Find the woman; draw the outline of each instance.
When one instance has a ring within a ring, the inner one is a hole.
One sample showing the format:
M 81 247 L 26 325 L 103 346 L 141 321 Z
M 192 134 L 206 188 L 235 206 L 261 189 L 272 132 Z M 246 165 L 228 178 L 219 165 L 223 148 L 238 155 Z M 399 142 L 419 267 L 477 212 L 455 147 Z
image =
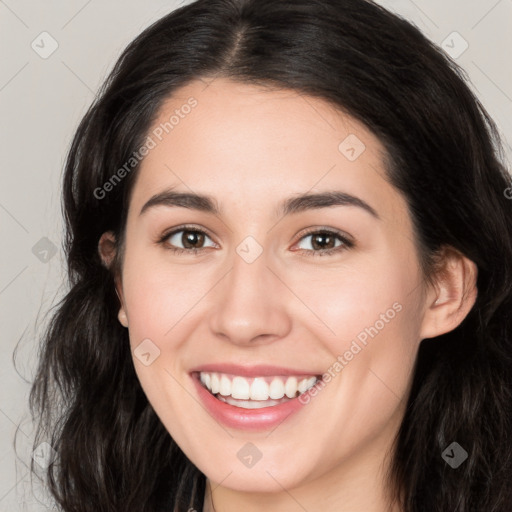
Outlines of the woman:
M 31 405 L 38 414 L 39 430 L 35 445 L 47 439 L 57 456 L 48 469 L 48 486 L 63 511 L 303 510 L 392 512 L 509 510 L 512 504 L 511 383 L 512 206 L 505 193 L 512 181 L 500 160 L 500 143 L 494 123 L 463 81 L 461 71 L 409 23 L 368 1 L 199 0 L 160 19 L 128 46 L 77 131 L 66 164 L 64 194 L 70 286 L 45 337 L 41 361 L 31 395 Z

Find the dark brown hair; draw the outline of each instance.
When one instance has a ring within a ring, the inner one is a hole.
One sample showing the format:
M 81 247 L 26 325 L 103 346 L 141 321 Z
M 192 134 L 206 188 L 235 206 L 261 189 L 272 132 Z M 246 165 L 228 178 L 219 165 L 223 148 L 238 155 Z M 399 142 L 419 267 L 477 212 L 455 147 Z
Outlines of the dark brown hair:
M 41 345 L 40 362 L 29 400 L 39 428 L 35 446 L 45 439 L 59 455 L 47 471 L 48 487 L 64 512 L 155 512 L 162 504 L 170 511 L 202 510 L 205 478 L 176 445 L 148 402 L 134 371 L 127 331 L 117 321 L 118 302 L 112 273 L 102 265 L 97 250 L 100 234 L 112 230 L 122 240 L 135 169 L 101 199 L 96 193 L 144 142 L 162 103 L 188 82 L 200 78 L 227 77 L 239 82 L 293 90 L 325 100 L 365 124 L 386 147 L 388 179 L 405 196 L 415 228 L 425 276 L 430 276 L 435 255 L 444 245 L 453 247 L 475 262 L 478 268 L 478 297 L 473 308 L 458 329 L 421 344 L 406 412 L 398 435 L 389 479 L 406 512 L 510 512 L 512 508 L 512 311 L 512 202 L 503 195 L 512 180 L 500 160 L 503 154 L 495 125 L 465 82 L 464 72 L 410 23 L 368 0 L 199 0 L 178 9 L 151 25 L 126 48 L 77 130 L 66 163 L 63 187 L 69 290 L 57 306 Z M 468 452 L 468 458 L 457 470 L 448 466 L 440 454 L 454 440 Z

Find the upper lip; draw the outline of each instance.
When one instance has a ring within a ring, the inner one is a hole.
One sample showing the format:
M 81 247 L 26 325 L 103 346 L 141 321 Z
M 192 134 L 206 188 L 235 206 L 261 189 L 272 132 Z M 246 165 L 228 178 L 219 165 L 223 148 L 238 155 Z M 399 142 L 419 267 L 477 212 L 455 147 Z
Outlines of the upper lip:
M 212 372 L 229 374 L 248 377 L 272 376 L 287 375 L 300 376 L 304 375 L 309 376 L 314 376 L 321 375 L 317 372 L 308 370 L 263 364 L 249 365 L 242 365 L 230 363 L 210 363 L 195 367 L 190 372 Z

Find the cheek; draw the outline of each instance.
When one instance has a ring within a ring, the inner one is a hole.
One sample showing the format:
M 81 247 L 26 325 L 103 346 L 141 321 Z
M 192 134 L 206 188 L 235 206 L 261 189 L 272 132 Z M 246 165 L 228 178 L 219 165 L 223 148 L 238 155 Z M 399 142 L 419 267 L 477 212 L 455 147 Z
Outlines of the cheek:
M 370 336 L 366 330 L 382 333 L 407 327 L 400 322 L 396 323 L 398 318 L 416 318 L 419 310 L 418 298 L 420 275 L 416 262 L 411 260 L 407 253 L 402 254 L 381 253 L 354 257 L 347 261 L 346 265 L 331 269 L 313 268 L 305 268 L 299 273 L 290 272 L 285 278 L 296 295 L 308 308 L 312 314 L 307 316 L 320 325 L 315 333 L 323 338 L 332 340 L 332 348 L 337 351 L 347 348 L 346 344 L 358 336 L 364 342 L 365 337 Z
M 401 401 L 408 393 L 417 352 L 419 345 L 421 290 L 418 285 L 420 276 L 414 265 L 406 266 L 400 264 L 397 260 L 393 265 L 377 266 L 370 271 L 347 277 L 343 287 L 339 289 L 334 300 L 336 307 L 325 307 L 326 323 L 330 322 L 336 335 L 330 338 L 330 350 L 339 365 L 333 369 L 335 374 L 342 377 L 334 379 L 339 387 L 339 398 L 343 410 L 350 410 L 359 421 L 345 426 L 353 439 L 358 439 L 357 423 L 364 422 L 368 427 L 368 434 L 378 432 L 396 411 Z
M 388 417 L 396 407 L 398 400 L 407 394 L 415 358 L 419 344 L 421 292 L 421 275 L 417 264 L 405 250 L 403 255 L 387 253 L 366 258 L 357 265 L 350 265 L 329 275 L 316 273 L 317 280 L 296 279 L 293 283 L 294 290 L 316 315 L 310 315 L 309 327 L 314 336 L 324 344 L 331 356 L 331 364 L 325 370 L 332 376 L 333 387 L 340 387 L 340 401 L 344 403 L 342 409 L 352 411 L 370 425 Z M 357 438 L 357 431 L 352 433 Z
M 134 250 L 126 259 L 123 271 L 123 287 L 130 330 L 130 334 L 135 338 L 148 337 L 169 341 L 176 326 L 182 326 L 182 319 L 186 318 L 204 298 L 209 286 L 209 278 L 199 267 L 172 265 L 164 257 L 152 258 L 150 253 L 146 258 L 143 251 Z

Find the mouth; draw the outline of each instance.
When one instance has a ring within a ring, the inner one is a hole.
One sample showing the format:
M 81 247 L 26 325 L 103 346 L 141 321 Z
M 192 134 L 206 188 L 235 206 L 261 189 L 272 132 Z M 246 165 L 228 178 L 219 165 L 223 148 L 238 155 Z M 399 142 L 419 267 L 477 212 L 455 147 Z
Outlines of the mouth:
M 259 373 L 255 367 L 250 376 L 224 372 L 200 370 L 192 371 L 190 375 L 194 383 L 199 398 L 205 409 L 214 419 L 228 427 L 243 430 L 260 430 L 273 429 L 302 409 L 306 402 L 301 400 L 301 395 L 309 391 L 322 380 L 322 375 L 305 374 L 287 375 L 283 372 L 271 375 L 269 371 Z M 240 373 L 249 373 L 241 368 Z
M 233 406 L 245 409 L 258 409 L 277 406 L 298 397 L 313 387 L 321 377 L 314 375 L 265 376 L 251 377 L 215 372 L 202 372 L 196 372 L 196 376 L 204 388 L 218 400 Z

